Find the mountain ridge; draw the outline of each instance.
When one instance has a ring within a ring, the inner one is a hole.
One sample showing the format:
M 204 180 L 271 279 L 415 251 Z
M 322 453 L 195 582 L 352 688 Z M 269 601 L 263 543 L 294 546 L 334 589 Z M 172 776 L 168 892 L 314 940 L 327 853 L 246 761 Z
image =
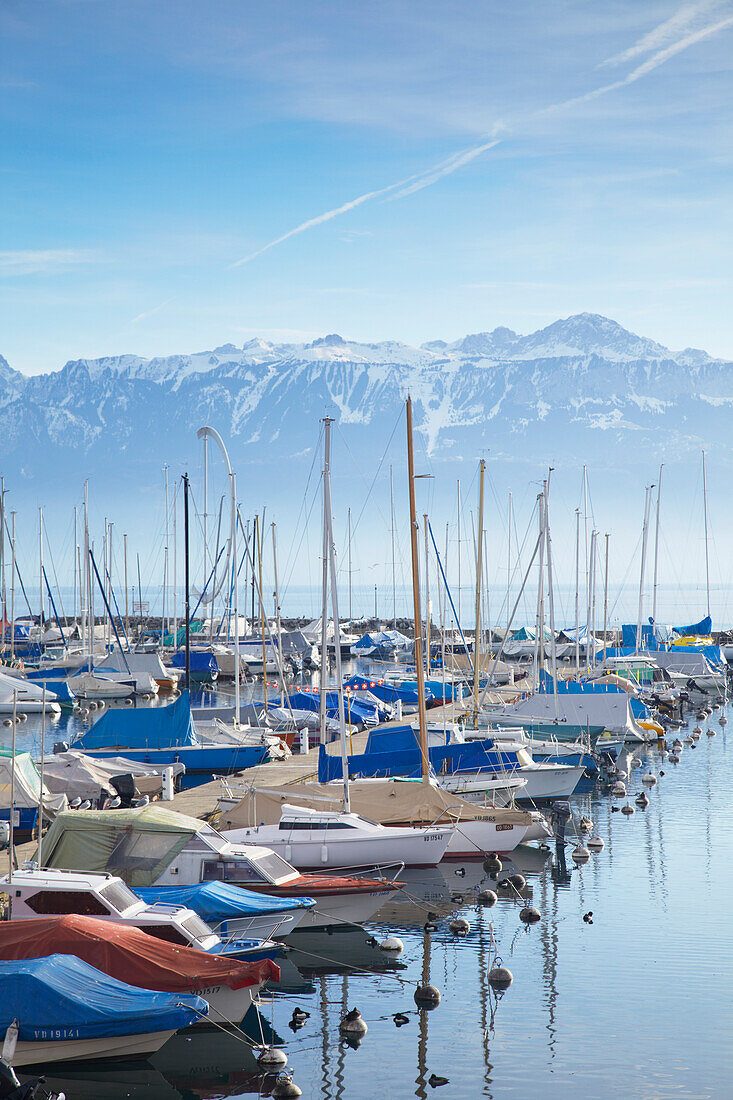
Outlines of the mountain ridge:
M 546 463 L 576 464 L 602 452 L 605 464 L 621 471 L 654 462 L 672 446 L 680 456 L 698 449 L 717 436 L 723 459 L 733 465 L 728 422 L 733 401 L 733 364 L 692 348 L 677 353 L 600 315 L 583 313 L 553 322 L 534 333 L 520 335 L 505 327 L 448 342 L 432 341 L 419 347 L 396 341 L 360 342 L 332 333 L 306 343 L 279 343 L 255 337 L 240 347 L 230 343 L 194 353 L 147 358 L 132 354 L 71 360 L 57 371 L 25 378 L 0 359 L 0 423 L 6 456 L 31 484 L 74 489 L 92 470 L 102 486 L 124 484 L 142 492 L 165 463 L 183 468 L 196 451 L 196 429 L 206 422 L 220 430 L 237 467 L 270 468 L 275 478 L 288 477 L 288 462 L 312 450 L 320 418 L 333 415 L 347 434 L 356 464 L 365 471 L 372 469 L 409 392 L 412 396 L 420 442 L 432 462 L 454 464 L 490 452 L 496 462 L 519 463 L 532 472 Z

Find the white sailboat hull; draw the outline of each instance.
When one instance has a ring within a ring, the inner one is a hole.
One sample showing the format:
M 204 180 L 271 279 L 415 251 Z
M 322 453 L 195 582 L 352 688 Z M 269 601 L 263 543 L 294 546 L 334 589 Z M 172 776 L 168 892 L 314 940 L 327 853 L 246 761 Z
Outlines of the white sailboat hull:
M 222 834 L 232 843 L 260 845 L 271 849 L 301 871 L 330 870 L 371 867 L 402 863 L 408 866 L 435 866 L 443 856 L 450 842 L 452 830 L 444 827 L 428 828 L 401 828 L 383 827 L 377 832 L 351 837 L 340 835 L 341 830 L 321 830 L 305 831 L 299 836 L 297 831 L 282 830 L 277 825 L 265 825 L 251 828 L 236 829 Z M 343 833 L 358 833 L 357 829 L 344 829 Z
M 36 1041 L 18 1041 L 13 1061 L 14 1067 L 70 1061 L 88 1061 L 104 1059 L 122 1059 L 147 1056 L 160 1049 L 175 1032 L 170 1030 L 143 1034 L 85 1039 L 53 1039 L 54 1030 L 49 1029 L 39 1030 L 39 1034 L 48 1035 L 48 1038 L 40 1038 Z
M 521 768 L 520 774 L 527 782 L 521 793 L 520 798 L 534 801 L 568 797 L 573 793 L 585 770 L 583 766 L 538 764 Z M 441 784 L 446 789 L 471 801 L 478 795 L 482 800 L 489 786 L 481 773 L 441 777 Z

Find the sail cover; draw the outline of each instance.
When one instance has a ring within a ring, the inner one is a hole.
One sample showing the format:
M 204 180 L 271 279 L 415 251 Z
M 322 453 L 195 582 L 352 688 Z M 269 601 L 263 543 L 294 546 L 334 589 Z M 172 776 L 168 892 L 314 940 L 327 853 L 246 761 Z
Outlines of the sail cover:
M 155 805 L 128 810 L 65 812 L 58 814 L 43 842 L 43 865 L 50 868 L 118 874 L 130 887 L 151 886 L 191 839 L 203 826 L 203 822 Z
M 34 919 L 0 922 L 0 961 L 45 957 L 54 954 L 73 955 L 111 977 L 141 988 L 168 992 L 193 993 L 212 986 L 223 985 L 236 989 L 260 983 L 279 976 L 279 968 L 269 960 L 258 962 L 244 962 L 163 941 L 136 927 L 80 915 L 66 915 Z
M 36 1042 L 52 1040 L 63 1041 L 179 1030 L 195 1023 L 208 1013 L 208 1003 L 198 996 L 146 991 L 113 978 L 73 956 L 54 954 L 46 957 L 0 962 L 0 1036 L 4 1034 L 14 1018 L 19 1021 L 19 1037 L 21 1041 Z
M 87 733 L 73 743 L 75 747 L 86 751 L 113 748 L 154 749 L 198 745 L 191 713 L 189 691 L 184 691 L 176 701 L 167 706 L 125 710 L 115 708 L 106 711 Z
M 184 906 L 193 910 L 207 923 L 216 924 L 229 920 L 266 914 L 273 915 L 284 914 L 297 908 L 311 909 L 316 903 L 309 897 L 283 899 L 254 892 L 224 882 L 204 882 L 188 886 L 140 888 L 137 892 L 141 898 L 150 904 L 161 903 Z

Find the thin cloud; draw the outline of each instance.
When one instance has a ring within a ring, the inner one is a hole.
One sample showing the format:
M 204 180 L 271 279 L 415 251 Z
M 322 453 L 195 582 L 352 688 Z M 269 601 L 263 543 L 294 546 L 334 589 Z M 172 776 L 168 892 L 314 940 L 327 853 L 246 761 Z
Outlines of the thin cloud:
M 599 67 L 621 65 L 647 53 L 651 53 L 663 48 L 675 40 L 692 25 L 713 10 L 721 6 L 721 0 L 699 0 L 695 3 L 684 5 L 669 18 L 651 30 L 629 48 L 603 61 Z
M 623 78 L 601 86 L 588 92 L 542 109 L 534 113 L 537 117 L 591 101 L 630 85 L 657 69 L 673 57 L 694 45 L 721 32 L 733 24 L 733 15 L 703 26 L 675 40 L 669 41 L 674 35 L 689 26 L 702 14 L 718 6 L 717 0 L 700 0 L 700 2 L 681 9 L 673 16 L 645 36 L 616 59 L 609 59 L 608 63 L 634 58 L 655 49 L 651 55 Z M 244 265 L 291 238 L 340 216 L 371 200 L 386 196 L 388 201 L 404 198 L 434 184 L 468 164 L 477 157 L 500 144 L 500 139 L 493 135 L 488 140 L 456 152 L 429 168 L 390 185 L 367 192 L 339 206 L 306 221 L 267 243 L 259 249 L 229 265 L 230 269 Z
M 553 106 L 540 113 L 547 113 L 588 102 L 632 84 L 661 66 L 673 57 L 701 41 L 718 33 L 733 25 L 733 14 L 723 19 L 694 31 L 663 49 L 659 50 L 639 65 L 623 78 Z
M 51 272 L 93 262 L 97 257 L 95 253 L 90 250 L 78 249 L 53 249 L 27 250 L 10 250 L 0 251 L 0 274 L 5 273 L 16 275 L 42 273 Z
M 483 152 L 497 144 L 499 139 L 494 139 L 453 154 L 427 169 L 384 187 L 366 193 L 335 208 L 302 223 L 279 237 L 272 240 L 254 252 L 229 265 L 230 269 L 235 268 L 247 263 L 280 244 L 297 235 L 342 215 L 362 204 L 387 194 L 394 198 L 402 198 L 433 184 L 468 163 Z
M 488 141 L 453 155 L 430 170 L 415 182 L 391 195 L 387 201 L 393 201 L 406 197 L 431 185 L 469 163 L 483 153 L 499 144 L 499 138 Z
M 174 298 L 170 298 L 154 307 L 137 315 L 129 323 L 130 326 L 135 325 L 155 315 L 161 311 L 175 300 Z

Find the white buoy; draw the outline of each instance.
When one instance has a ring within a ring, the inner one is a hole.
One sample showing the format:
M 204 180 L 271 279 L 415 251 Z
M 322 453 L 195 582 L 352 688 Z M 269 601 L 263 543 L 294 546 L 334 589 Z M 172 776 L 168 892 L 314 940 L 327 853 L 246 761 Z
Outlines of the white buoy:
M 633 815 L 635 811 L 631 805 L 628 803 L 621 808 L 621 813 L 627 816 Z
M 494 906 L 498 900 L 498 895 L 493 890 L 483 890 L 478 893 L 477 900 L 480 905 L 488 908 Z
M 257 1061 L 260 1066 L 273 1068 L 287 1065 L 287 1056 L 283 1051 L 275 1047 L 265 1047 L 258 1056 Z
M 579 828 L 582 833 L 588 833 L 592 832 L 593 824 L 592 820 L 586 817 L 581 817 L 579 824 Z
M 23 723 L 27 721 L 28 717 L 26 713 L 22 712 L 17 715 L 18 722 Z
M 591 854 L 589 849 L 580 844 L 574 848 L 572 852 L 572 857 L 575 862 L 579 864 L 588 862 Z
M 339 1025 L 339 1029 L 342 1033 L 360 1037 L 366 1034 L 368 1029 L 367 1025 L 358 1009 L 353 1009 L 342 1018 Z
M 670 753 L 668 758 L 670 763 L 675 764 L 679 764 L 680 760 L 679 755 L 675 752 Z
M 612 796 L 617 798 L 621 798 L 626 796 L 626 787 L 624 783 L 618 780 L 613 786 L 611 792 Z
M 520 911 L 520 920 L 526 924 L 534 924 L 541 920 L 541 914 L 537 908 L 530 906 L 525 906 Z
M 634 767 L 639 767 L 642 765 L 642 761 L 639 757 L 634 757 L 631 762 L 633 768 Z
M 440 1003 L 441 997 L 440 991 L 433 985 L 428 984 L 417 987 L 414 994 L 414 999 L 417 1005 L 421 1007 L 435 1007 Z
M 693 734 L 695 734 L 700 735 L 702 731 L 700 726 L 698 725 L 693 728 Z
M 294 1100 L 302 1095 L 302 1091 L 295 1083 L 291 1074 L 282 1071 L 278 1076 L 270 1094 L 274 1100 Z
M 648 806 L 650 801 L 648 797 L 644 791 L 642 791 L 636 797 L 635 801 L 638 806 L 644 807 Z
M 657 777 L 652 773 L 646 773 L 642 778 L 642 783 L 649 787 L 653 787 L 657 782 Z
M 380 942 L 379 945 L 380 950 L 386 953 L 398 954 L 402 952 L 404 948 L 404 945 L 402 940 L 395 936 L 389 936 Z
M 725 715 L 721 715 L 719 719 L 719 724 L 722 725 L 726 725 L 728 722 L 727 717 L 726 719 Z
M 454 935 L 463 936 L 467 935 L 470 932 L 471 928 L 470 922 L 464 918 L 457 917 L 450 920 L 449 925 L 449 929 Z
M 8 718 L 4 719 L 3 724 L 6 727 L 11 727 L 13 723 L 12 724 L 12 719 Z
M 489 972 L 488 979 L 490 984 L 497 989 L 505 989 L 509 987 L 513 980 L 513 974 L 507 967 L 499 966 L 494 968 Z
M 594 852 L 602 851 L 605 845 L 603 840 L 598 836 L 593 836 L 588 839 L 587 844 L 588 849 Z
M 715 736 L 716 735 L 716 731 L 714 729 L 710 728 L 706 731 L 707 736 L 710 738 Z

